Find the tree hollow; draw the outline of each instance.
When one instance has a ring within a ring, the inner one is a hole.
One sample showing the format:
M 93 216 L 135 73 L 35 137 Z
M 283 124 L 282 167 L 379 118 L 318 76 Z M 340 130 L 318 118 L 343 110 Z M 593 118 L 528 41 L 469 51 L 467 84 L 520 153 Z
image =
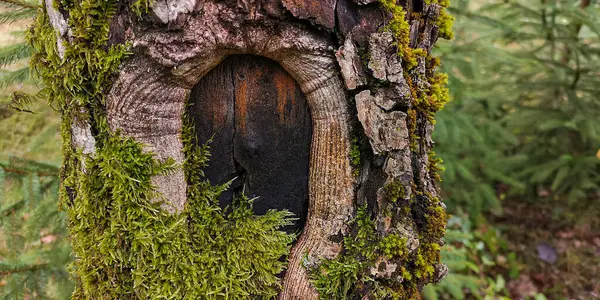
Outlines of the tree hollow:
M 308 210 L 308 183 L 310 148 L 312 132 L 311 116 L 306 100 L 297 83 L 278 63 L 263 57 L 251 55 L 231 55 L 202 78 L 192 90 L 189 103 L 188 112 L 196 127 L 197 142 L 204 144 L 211 139 L 211 162 L 204 172 L 212 184 L 221 184 L 234 179 L 231 188 L 220 197 L 220 206 L 225 207 L 232 204 L 234 194 L 244 193 L 250 197 L 259 197 L 254 203 L 254 211 L 258 214 L 265 214 L 269 209 L 286 210 L 293 212 L 298 219 L 287 231 L 298 231 L 304 227 Z

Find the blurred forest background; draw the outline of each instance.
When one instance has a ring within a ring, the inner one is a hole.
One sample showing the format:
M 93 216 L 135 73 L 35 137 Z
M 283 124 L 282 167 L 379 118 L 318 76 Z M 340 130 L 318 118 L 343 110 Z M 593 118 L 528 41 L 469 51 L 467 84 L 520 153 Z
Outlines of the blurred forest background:
M 451 215 L 443 255 L 451 273 L 439 284 L 427 287 L 423 293 L 424 299 L 600 299 L 600 5 L 590 0 L 453 0 L 451 12 L 456 18 L 454 41 L 438 41 L 437 54 L 443 62 L 442 71 L 447 72 L 453 100 L 438 114 L 435 135 L 437 157 L 443 158 L 442 187 L 445 202 Z M 0 0 L 0 299 L 66 299 L 72 290 L 68 273 L 70 254 L 63 212 L 59 210 L 57 195 L 60 158 L 59 117 L 42 97 L 24 106 L 11 103 L 11 93 L 24 99 L 21 93 L 35 94 L 39 87 L 26 65 L 31 49 L 26 42 L 27 28 L 36 12 L 37 3 L 21 0 Z

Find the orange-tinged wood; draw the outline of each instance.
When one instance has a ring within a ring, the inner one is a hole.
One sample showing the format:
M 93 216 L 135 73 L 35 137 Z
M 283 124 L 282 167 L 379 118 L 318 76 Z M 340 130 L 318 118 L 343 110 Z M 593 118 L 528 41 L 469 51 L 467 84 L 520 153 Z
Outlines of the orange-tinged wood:
M 248 195 L 261 197 L 255 203 L 255 211 L 261 215 L 270 209 L 288 209 L 301 219 L 290 230 L 298 230 L 303 228 L 308 208 L 308 184 L 310 147 L 312 131 L 312 125 L 307 103 L 297 83 L 283 68 L 273 61 L 255 56 L 241 55 L 228 58 L 201 79 L 193 91 L 191 101 L 192 114 L 197 124 L 197 132 L 200 142 L 205 142 L 214 135 L 211 150 L 211 165 L 204 171 L 212 183 L 220 184 L 237 177 L 232 187 L 235 193 L 243 191 Z M 233 193 L 229 192 L 221 198 L 221 206 L 231 205 Z

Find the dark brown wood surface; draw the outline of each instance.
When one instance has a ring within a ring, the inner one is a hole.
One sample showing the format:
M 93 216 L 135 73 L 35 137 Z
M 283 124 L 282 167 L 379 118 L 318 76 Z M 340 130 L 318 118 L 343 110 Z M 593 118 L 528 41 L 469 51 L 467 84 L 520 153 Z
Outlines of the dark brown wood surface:
M 211 159 L 209 167 L 204 172 L 213 184 L 220 184 L 237 177 L 229 191 L 220 197 L 220 205 L 224 207 L 232 203 L 233 193 L 243 192 L 250 197 L 259 197 L 254 203 L 255 213 L 263 214 L 270 209 L 287 209 L 294 213 L 299 219 L 293 227 L 286 229 L 291 230 L 303 229 L 308 208 L 308 182 L 309 158 L 312 128 L 310 114 L 306 100 L 295 81 L 279 64 L 262 57 L 247 55 L 236 55 L 228 58 L 202 78 L 192 91 L 189 110 L 195 122 L 198 141 L 203 144 L 214 135 L 211 147 Z

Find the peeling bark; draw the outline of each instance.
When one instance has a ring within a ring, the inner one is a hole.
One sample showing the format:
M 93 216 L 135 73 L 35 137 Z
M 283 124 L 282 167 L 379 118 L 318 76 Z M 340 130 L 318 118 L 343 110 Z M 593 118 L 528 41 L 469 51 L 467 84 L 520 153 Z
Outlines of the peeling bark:
M 393 106 L 394 102 L 380 94 L 372 96 L 369 91 L 363 91 L 356 96 L 358 117 L 370 142 L 375 154 L 380 154 L 394 150 L 406 149 L 409 145 L 409 139 L 406 121 L 406 113 L 399 111 L 394 111 L 387 113 L 386 110 L 390 110 Z
M 353 90 L 368 83 L 367 82 L 366 77 L 358 51 L 352 39 L 352 35 L 350 33 L 346 38 L 344 44 L 336 53 L 336 57 L 341 69 L 341 72 L 344 78 L 346 86 L 349 90 Z
M 284 5 L 295 17 L 312 21 L 329 29 L 333 29 L 335 25 L 335 9 L 337 0 L 282 0 Z

